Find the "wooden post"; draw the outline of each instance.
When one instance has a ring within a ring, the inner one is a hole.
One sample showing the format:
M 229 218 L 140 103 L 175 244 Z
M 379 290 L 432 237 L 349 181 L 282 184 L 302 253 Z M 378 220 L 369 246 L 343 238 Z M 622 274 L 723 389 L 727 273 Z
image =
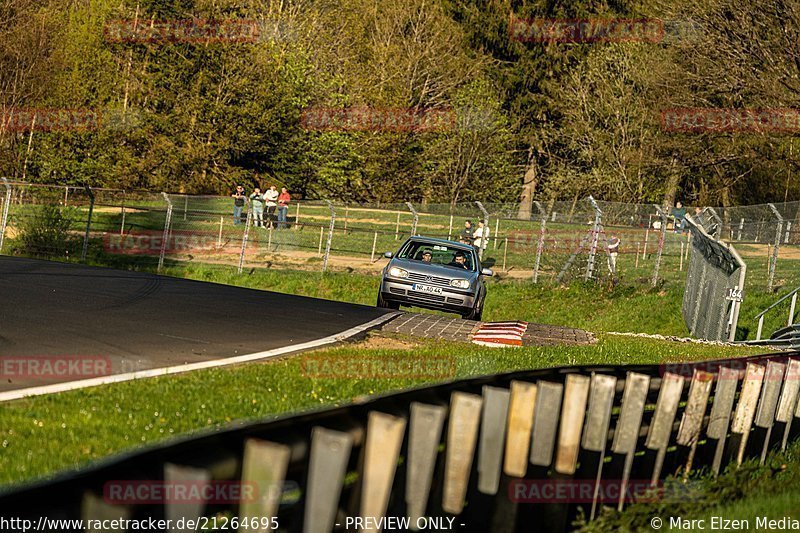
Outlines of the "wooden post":
M 642 254 L 642 260 L 646 260 L 649 235 L 649 227 L 646 231 Z
M 222 244 L 222 235 L 223 229 L 224 217 L 220 215 L 220 219 L 219 232 L 218 237 L 217 248 L 221 248 Z
M 638 268 L 639 264 L 640 246 L 640 244 L 637 240 L 637 250 L 636 254 L 635 267 Z
M 323 239 L 324 229 L 323 227 L 320 227 L 320 234 L 319 241 L 318 254 L 321 255 L 322 255 L 322 243 Z
M 273 227 L 271 224 L 268 229 L 268 241 L 267 252 L 271 251 L 272 243 L 272 237 Z
M 771 244 L 767 242 L 767 275 L 769 276 L 770 265 L 771 259 Z
M 296 204 L 296 212 L 295 223 L 295 227 L 299 227 L 300 208 L 300 204 L 298 201 Z
M 684 244 L 682 241 L 680 244 L 681 247 L 680 252 L 680 265 L 679 270 L 682 271 L 683 269 L 684 248 Z
M 452 232 L 453 220 L 453 216 L 451 213 L 449 221 L 448 236 L 448 240 L 451 240 Z
M 504 240 L 503 264 L 503 269 L 506 273 L 507 272 L 506 265 L 507 249 L 508 241 L 508 237 L 505 237 Z
M 400 218 L 400 214 L 398 211 L 397 215 L 396 228 L 395 236 L 395 240 L 398 240 L 399 236 Z
M 499 237 L 499 216 L 496 220 L 495 231 L 495 237 L 492 244 L 493 245 L 493 249 L 496 249 L 497 240 Z
M 372 249 L 371 256 L 371 262 L 374 262 L 375 260 L 374 258 L 376 250 L 376 246 L 378 234 L 376 231 L 374 234 Z

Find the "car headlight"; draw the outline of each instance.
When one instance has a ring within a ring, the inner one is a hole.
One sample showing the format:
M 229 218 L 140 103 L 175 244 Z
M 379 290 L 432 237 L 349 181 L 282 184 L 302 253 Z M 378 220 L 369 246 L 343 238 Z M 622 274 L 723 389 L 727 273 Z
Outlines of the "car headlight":
M 396 267 L 391 267 L 389 270 L 389 275 L 393 277 L 400 278 L 407 278 L 409 274 L 406 270 Z
M 463 279 L 455 279 L 450 281 L 451 286 L 463 289 L 467 289 L 471 286 L 469 280 Z

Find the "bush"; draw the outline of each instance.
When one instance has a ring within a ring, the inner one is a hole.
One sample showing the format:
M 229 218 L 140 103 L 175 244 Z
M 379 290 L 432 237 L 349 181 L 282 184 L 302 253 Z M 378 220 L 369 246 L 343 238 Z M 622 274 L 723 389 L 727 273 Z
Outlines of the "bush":
M 64 208 L 57 205 L 45 205 L 37 208 L 35 212 L 21 221 L 18 240 L 19 244 L 18 251 L 23 254 L 40 257 L 55 256 L 65 256 L 74 255 L 80 248 L 80 240 L 71 234 L 70 230 L 77 217 L 74 208 Z

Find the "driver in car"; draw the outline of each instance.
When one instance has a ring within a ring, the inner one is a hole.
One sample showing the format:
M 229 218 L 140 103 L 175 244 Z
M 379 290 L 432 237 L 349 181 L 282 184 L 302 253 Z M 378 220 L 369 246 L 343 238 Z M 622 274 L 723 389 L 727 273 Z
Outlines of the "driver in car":
M 448 265 L 464 269 L 467 269 L 466 257 L 464 253 L 460 251 L 457 251 L 454 256 L 453 261 Z
M 427 263 L 431 263 L 432 258 L 432 254 L 430 250 L 427 249 L 422 252 L 422 258 L 421 256 L 422 261 Z

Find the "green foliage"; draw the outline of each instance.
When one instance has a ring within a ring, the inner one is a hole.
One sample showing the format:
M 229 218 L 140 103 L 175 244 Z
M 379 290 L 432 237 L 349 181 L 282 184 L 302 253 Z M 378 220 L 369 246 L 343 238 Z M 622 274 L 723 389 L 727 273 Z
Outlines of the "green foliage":
M 0 174 L 35 181 L 200 193 L 227 193 L 234 183 L 287 185 L 297 196 L 373 202 L 486 200 L 505 202 L 524 197 L 572 199 L 591 193 L 598 199 L 645 202 L 681 200 L 710 206 L 798 199 L 800 159 L 792 137 L 766 133 L 670 133 L 662 130 L 660 112 L 677 107 L 796 108 L 800 103 L 798 14 L 788 0 L 653 2 L 498 2 L 491 0 L 410 0 L 403 2 L 356 0 L 261 0 L 254 2 L 187 0 L 91 0 L 65 3 L 52 0 L 10 0 L 0 11 L 0 108 L 76 108 L 98 111 L 101 125 L 88 131 L 0 131 Z M 247 19 L 278 26 L 279 32 L 251 42 L 109 42 L 103 28 L 116 20 L 178 20 L 192 17 L 201 20 Z M 521 42 L 510 34 L 511 19 L 658 19 L 672 21 L 660 42 L 583 43 Z M 440 132 L 356 131 L 315 131 L 303 128 L 301 113 L 309 107 L 354 108 L 454 111 L 461 117 L 456 127 Z M 462 117 L 487 112 L 494 120 L 480 129 L 465 125 Z
M 18 247 L 19 251 L 27 255 L 45 257 L 73 256 L 80 242 L 70 232 L 77 217 L 77 212 L 72 208 L 65 208 L 55 204 L 47 204 L 40 206 L 32 206 L 33 213 L 25 215 L 19 226 Z

